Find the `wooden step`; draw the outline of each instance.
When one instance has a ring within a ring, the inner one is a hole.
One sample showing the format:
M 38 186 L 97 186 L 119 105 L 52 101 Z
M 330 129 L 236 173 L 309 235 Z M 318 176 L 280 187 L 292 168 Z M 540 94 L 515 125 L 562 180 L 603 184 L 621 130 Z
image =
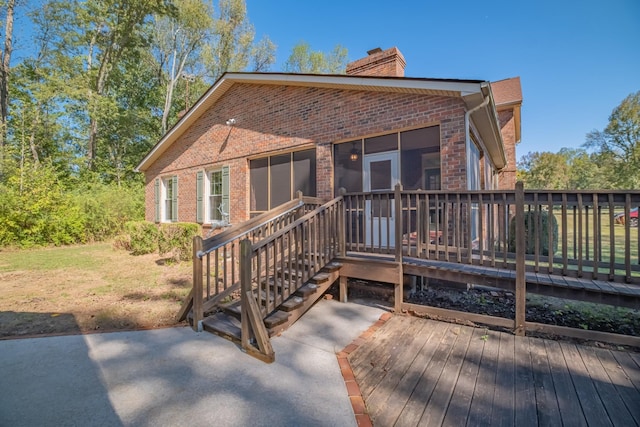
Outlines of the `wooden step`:
M 278 307 L 281 310 L 286 311 L 284 312 L 289 312 L 294 310 L 303 304 L 304 300 L 303 298 L 297 296 L 293 296 L 285 301 L 285 302 Z
M 202 320 L 203 329 L 234 342 L 241 342 L 241 322 L 233 316 L 220 312 L 205 318 Z
M 233 316 L 238 319 L 242 318 L 241 317 L 241 301 L 239 300 L 235 300 L 231 302 L 226 304 L 223 304 L 219 307 L 223 310 L 222 311 Z
M 288 279 L 295 280 L 299 279 L 303 277 L 303 272 L 299 270 L 294 267 L 291 271 L 289 268 L 279 269 L 278 272 L 278 276 L 284 279 Z
M 330 279 L 328 278 L 330 277 L 329 273 L 320 272 L 313 276 L 309 281 L 311 283 L 316 284 L 320 284 L 325 282 Z
M 282 289 L 284 285 L 285 290 L 286 289 L 288 288 L 288 283 L 285 281 L 278 279 L 274 279 L 273 277 L 269 277 L 267 280 L 263 280 L 262 282 L 262 286 L 268 285 L 270 289 L 278 288 Z
M 298 296 L 303 298 L 304 300 L 308 299 L 310 295 L 314 294 L 317 290 L 318 289 L 318 285 L 313 283 L 307 283 L 307 284 L 298 289 L 295 294 Z
M 330 273 L 334 272 L 338 270 L 342 267 L 342 264 L 340 262 L 335 261 L 328 263 L 322 270 Z
M 266 318 L 264 319 L 264 323 L 267 328 L 273 328 L 286 322 L 289 318 L 290 314 L 284 311 L 279 310 L 274 312 Z

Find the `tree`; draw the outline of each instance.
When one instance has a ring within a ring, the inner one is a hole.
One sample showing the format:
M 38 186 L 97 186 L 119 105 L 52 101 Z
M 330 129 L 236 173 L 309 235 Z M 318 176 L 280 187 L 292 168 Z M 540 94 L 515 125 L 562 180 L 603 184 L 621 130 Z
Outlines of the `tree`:
M 206 75 L 210 80 L 215 81 L 227 71 L 238 71 L 246 69 L 252 61 L 254 71 L 266 71 L 275 60 L 275 46 L 266 36 L 258 44 L 254 44 L 255 32 L 252 24 L 248 21 L 247 16 L 245 0 L 219 0 L 218 13 L 215 19 L 213 33 L 209 43 L 203 48 L 203 58 L 206 69 Z
M 611 182 L 614 188 L 640 189 L 640 139 L 640 91 L 628 95 L 613 111 L 609 118 L 609 123 L 603 131 L 594 130 L 587 135 L 586 147 L 594 150 L 595 154 L 603 164 L 607 166 L 611 178 Z
M 526 188 L 533 189 L 566 189 L 569 185 L 566 157 L 561 154 L 549 152 L 533 152 L 526 155 L 522 158 L 518 165 L 520 172 L 520 176 L 524 183 Z
M 293 47 L 290 55 L 284 65 L 284 71 L 294 73 L 329 74 L 337 74 L 344 73 L 346 69 L 347 55 L 347 49 L 339 45 L 335 46 L 333 51 L 329 53 L 325 53 L 321 51 L 313 51 L 307 42 L 302 41 Z
M 5 35 L 4 48 L 2 51 L 0 65 L 0 173 L 3 169 L 4 149 L 6 136 L 9 99 L 9 82 L 10 62 L 13 49 L 12 39 L 13 37 L 13 24 L 16 0 L 8 0 L 5 7 Z
M 162 134 L 167 131 L 169 115 L 173 102 L 174 90 L 178 82 L 185 74 L 185 67 L 197 67 L 201 47 L 209 36 L 213 26 L 213 10 L 211 4 L 200 0 L 181 0 L 176 3 L 178 13 L 174 16 L 157 16 L 155 20 L 153 39 L 153 50 L 161 72 L 160 77 L 165 85 L 165 97 L 161 125 Z

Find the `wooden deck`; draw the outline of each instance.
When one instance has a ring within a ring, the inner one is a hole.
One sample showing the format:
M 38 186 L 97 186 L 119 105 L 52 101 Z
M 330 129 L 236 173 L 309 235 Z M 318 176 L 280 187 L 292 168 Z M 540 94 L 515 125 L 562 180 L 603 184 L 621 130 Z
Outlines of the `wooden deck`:
M 406 316 L 394 316 L 348 357 L 374 426 L 534 426 L 608 426 L 640 426 L 640 354 L 576 345 L 571 343 L 528 337 L 516 337 L 511 334 Z

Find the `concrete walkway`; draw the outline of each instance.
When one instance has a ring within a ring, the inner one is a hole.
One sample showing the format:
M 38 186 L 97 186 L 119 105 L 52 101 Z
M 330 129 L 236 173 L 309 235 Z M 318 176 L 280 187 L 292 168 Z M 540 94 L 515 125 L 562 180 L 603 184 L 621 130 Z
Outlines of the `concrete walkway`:
M 332 426 L 355 426 L 355 419 L 335 354 L 356 338 L 381 316 L 383 309 L 362 305 L 322 300 L 283 335 L 272 340 L 276 356 L 275 364 L 265 364 L 245 354 L 233 343 L 208 333 L 195 334 L 190 328 L 175 328 L 156 330 L 0 341 L 0 426 Z

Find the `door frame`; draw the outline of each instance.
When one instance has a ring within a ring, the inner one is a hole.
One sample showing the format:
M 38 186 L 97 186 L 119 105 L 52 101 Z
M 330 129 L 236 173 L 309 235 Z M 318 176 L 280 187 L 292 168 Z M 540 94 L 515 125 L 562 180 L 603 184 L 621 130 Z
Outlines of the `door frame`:
M 391 205 L 387 217 L 383 219 L 373 216 L 372 205 L 371 200 L 367 200 L 365 204 L 364 226 L 365 244 L 369 245 L 385 247 L 395 247 L 395 209 Z M 396 184 L 400 183 L 399 151 L 389 151 L 380 153 L 368 154 L 363 155 L 363 188 L 364 192 L 376 192 L 371 190 L 371 181 L 370 166 L 372 162 L 390 160 L 391 162 L 391 180 L 389 189 L 379 191 L 393 191 Z M 388 228 L 388 235 L 386 228 L 381 228 L 380 221 L 384 221 L 384 223 Z M 371 229 L 374 233 L 370 233 Z M 387 235 L 389 240 L 387 242 Z

